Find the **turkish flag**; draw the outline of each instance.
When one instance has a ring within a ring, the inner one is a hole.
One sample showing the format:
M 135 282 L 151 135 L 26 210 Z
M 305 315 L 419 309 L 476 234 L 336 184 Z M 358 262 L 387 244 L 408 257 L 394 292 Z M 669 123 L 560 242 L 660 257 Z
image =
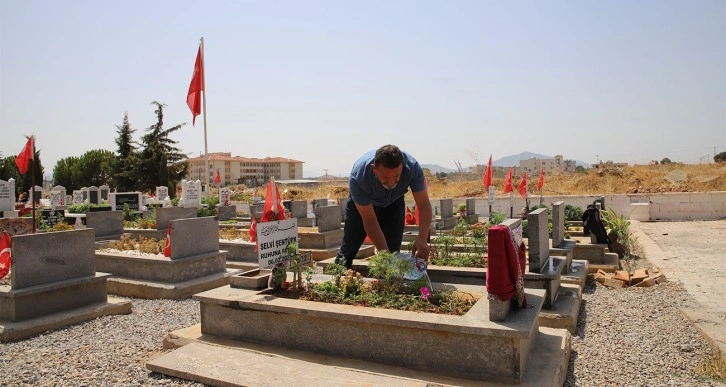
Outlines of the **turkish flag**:
M 406 225 L 413 225 L 417 223 L 416 219 L 414 215 L 411 211 L 410 208 L 406 207 L 405 222 Z
M 483 183 L 487 191 L 488 191 L 490 186 L 491 186 L 492 176 L 492 156 L 490 155 L 487 168 L 483 179 Z
M 266 222 L 276 220 L 285 220 L 285 211 L 281 201 L 279 190 L 275 182 L 274 177 L 271 176 L 267 188 L 263 213 L 261 218 L 261 222 Z
M 170 228 L 170 224 L 168 224 L 165 247 L 163 253 L 165 257 L 171 257 L 171 247 L 170 243 L 171 237 Z
M 256 227 L 257 224 L 254 212 L 252 215 L 252 219 L 249 231 L 248 233 L 250 237 L 250 242 L 255 243 L 255 251 L 259 250 L 257 244 Z
M 526 183 L 527 176 L 525 171 L 524 173 L 521 182 L 519 186 L 519 193 L 520 193 L 522 197 L 526 198 L 527 192 L 527 181 Z
M 0 240 L 0 279 L 4 278 L 8 274 L 10 270 L 11 264 L 11 240 L 10 236 L 7 231 L 3 231 L 2 237 Z
M 202 93 L 205 89 L 205 85 L 203 65 L 202 46 L 200 42 L 200 44 L 194 67 L 193 76 L 188 90 L 187 103 L 193 115 L 193 125 L 195 125 L 196 116 L 201 115 L 201 103 Z
M 512 168 L 511 166 L 506 176 L 504 191 L 504 193 L 508 193 L 513 191 L 512 182 Z
M 216 175 L 214 178 L 214 184 L 217 185 L 221 183 L 221 177 L 218 169 Z
M 16 158 L 15 162 L 21 175 L 26 173 L 28 169 L 29 162 L 33 159 L 33 138 L 31 135 L 28 139 L 26 144 Z
M 544 184 L 544 171 L 542 168 L 537 183 L 537 189 L 541 191 Z

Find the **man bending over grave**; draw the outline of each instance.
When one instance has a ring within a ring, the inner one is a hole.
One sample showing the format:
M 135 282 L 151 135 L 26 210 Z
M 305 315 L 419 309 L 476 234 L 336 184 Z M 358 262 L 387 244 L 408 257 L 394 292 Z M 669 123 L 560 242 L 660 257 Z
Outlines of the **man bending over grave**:
M 420 212 L 419 231 L 411 252 L 414 257 L 428 260 L 430 250 L 428 239 L 432 216 L 432 210 L 425 183 L 423 170 L 415 158 L 393 145 L 384 145 L 376 150 L 367 152 L 354 163 L 349 180 L 349 188 L 350 194 L 346 204 L 343 241 L 335 261 L 349 269 L 367 235 L 378 251 L 386 250 L 392 252 L 400 251 L 403 236 L 405 216 L 405 205 L 404 196 L 410 187 L 416 205 Z

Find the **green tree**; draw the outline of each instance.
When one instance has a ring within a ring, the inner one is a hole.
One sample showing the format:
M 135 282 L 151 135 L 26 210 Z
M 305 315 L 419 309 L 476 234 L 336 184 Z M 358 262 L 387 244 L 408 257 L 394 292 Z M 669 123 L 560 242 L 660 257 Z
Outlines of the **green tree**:
M 53 177 L 54 185 L 60 185 L 66 187 L 66 189 L 77 189 L 83 186 L 79 183 L 79 179 L 83 172 L 79 169 L 80 163 L 80 158 L 72 156 L 58 160 L 53 170 Z
M 669 158 L 665 157 L 667 158 L 663 158 L 660 162 L 661 165 L 671 164 L 672 162 Z
M 114 152 L 102 149 L 88 151 L 81 156 L 78 163 L 78 169 L 81 173 L 75 177 L 79 180 L 76 182 L 82 186 L 99 186 L 105 184 L 113 184 L 112 178 L 115 170 L 116 156 Z
M 137 179 L 134 173 L 139 161 L 136 145 L 132 138 L 133 133 L 137 130 L 131 128 L 128 119 L 128 113 L 126 112 L 123 117 L 123 121 L 121 125 L 116 125 L 118 136 L 114 141 L 118 147 L 116 168 L 114 173 L 116 188 L 121 192 L 126 192 L 135 190 L 135 183 Z
M 721 152 L 715 155 L 714 158 L 714 162 L 718 163 L 725 162 L 726 162 L 726 150 L 725 152 Z
M 154 100 L 151 104 L 156 106 L 157 122 L 148 129 L 142 140 L 143 149 L 140 153 L 138 168 L 135 174 L 137 187 L 146 192 L 153 192 L 156 186 L 169 186 L 169 195 L 173 198 L 175 194 L 175 187 L 188 172 L 187 156 L 174 145 L 178 142 L 168 137 L 175 131 L 179 130 L 185 123 L 165 129 L 163 127 L 163 108 L 167 106 Z
M 586 168 L 580 165 L 581 166 L 576 166 L 575 172 L 578 173 L 587 173 L 587 172 Z

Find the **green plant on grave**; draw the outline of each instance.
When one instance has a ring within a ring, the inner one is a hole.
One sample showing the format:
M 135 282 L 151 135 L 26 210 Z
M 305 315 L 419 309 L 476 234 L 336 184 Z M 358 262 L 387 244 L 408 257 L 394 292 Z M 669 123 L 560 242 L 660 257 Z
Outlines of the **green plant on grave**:
M 129 222 L 137 220 L 140 216 L 133 211 L 130 207 L 128 203 L 124 203 L 122 210 L 123 217 L 123 221 L 129 221 Z
M 306 289 L 311 289 L 312 287 L 312 281 L 313 275 L 315 271 L 312 267 L 308 266 L 303 271 L 303 273 L 305 277 Z
M 437 258 L 445 260 L 447 259 L 451 253 L 456 242 L 456 237 L 449 235 L 441 235 L 435 239 L 433 244 L 436 249 L 432 249 L 434 256 L 433 258 Z
M 349 297 L 354 296 L 360 294 L 363 286 L 362 277 L 361 273 L 355 271 L 349 268 L 341 279 L 341 283 L 340 287 L 343 293 L 344 297 Z
M 489 227 L 488 224 L 483 223 L 481 222 L 477 222 L 469 227 L 471 234 L 472 237 L 476 239 L 483 239 L 485 244 L 488 236 L 488 231 Z
M 289 258 L 290 266 L 293 272 L 293 280 L 292 284 L 294 289 L 298 289 L 302 288 L 301 267 L 300 265 L 301 261 L 301 256 L 299 252 L 298 242 L 291 242 L 288 246 L 288 254 Z
M 396 258 L 394 253 L 383 250 L 379 252 L 369 260 L 369 275 L 374 278 L 381 280 L 379 283 L 384 291 L 395 292 L 402 284 L 404 275 L 413 269 L 413 261 Z
M 625 248 L 624 257 L 626 260 L 630 259 L 637 246 L 637 238 L 630 233 L 630 226 L 631 222 L 625 217 L 622 215 L 618 215 L 611 207 L 606 210 L 601 210 L 602 219 L 604 220 L 608 233 L 614 233 L 618 236 L 618 241 Z
M 568 204 L 566 204 L 565 207 L 564 211 L 565 215 L 565 220 L 568 221 L 580 221 L 582 218 L 583 214 L 583 210 L 581 207 Z
M 459 205 L 458 203 L 457 209 L 460 213 L 466 211 L 467 206 L 466 203 L 460 203 Z
M 331 263 L 326 266 L 323 273 L 333 276 L 334 280 L 334 285 L 339 288 L 340 285 L 340 280 L 342 275 L 344 274 L 346 270 L 345 266 L 337 263 Z
M 219 200 L 218 196 L 207 196 L 202 198 L 201 203 L 202 201 L 202 206 L 197 208 L 197 216 L 199 217 L 216 216 L 216 205 L 219 204 Z
M 497 225 L 501 223 L 506 219 L 506 215 L 500 213 L 492 212 L 489 217 L 489 219 L 487 223 L 490 227 L 491 226 Z
M 453 234 L 461 238 L 465 237 L 469 229 L 469 225 L 467 220 L 465 218 L 461 217 L 457 222 L 453 230 Z

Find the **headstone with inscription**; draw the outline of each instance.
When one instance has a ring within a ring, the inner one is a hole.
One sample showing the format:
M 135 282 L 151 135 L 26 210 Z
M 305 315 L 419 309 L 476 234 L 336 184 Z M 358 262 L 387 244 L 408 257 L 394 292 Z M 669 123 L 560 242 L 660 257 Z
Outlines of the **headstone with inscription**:
M 8 211 L 15 210 L 15 180 L 11 178 L 8 181 L 0 180 L 0 211 Z
M 142 194 L 139 192 L 126 192 L 124 193 L 110 193 L 109 198 L 112 210 L 123 210 L 126 203 L 131 211 L 140 211 L 142 203 Z
M 199 180 L 195 181 L 189 180 L 190 181 L 182 180 L 182 191 L 181 206 L 201 206 L 201 199 L 202 195 L 201 190 L 201 183 Z
M 79 190 L 73 190 L 72 194 L 72 203 L 75 204 L 82 204 L 84 200 L 84 198 L 83 191 Z
M 61 206 L 70 204 L 67 202 L 66 197 L 67 193 L 65 187 L 58 185 L 51 188 L 51 192 L 56 191 L 62 192 L 61 193 L 61 202 L 60 204 Z
M 155 200 L 162 201 L 168 197 L 168 187 L 164 186 L 157 186 L 155 192 L 156 198 L 157 199 Z
M 57 210 L 52 209 L 48 210 L 41 210 L 40 215 L 41 221 L 51 228 L 57 224 L 65 221 L 65 214 L 64 210 Z
M 226 206 L 229 205 L 231 194 L 231 190 L 227 187 L 225 187 L 220 189 L 219 194 L 219 201 L 220 205 Z
M 110 189 L 109 186 L 104 184 L 99 187 L 99 191 L 100 199 L 103 201 L 108 202 L 109 198 Z
M 63 205 L 63 193 L 60 191 L 51 191 L 49 194 L 50 204 L 50 208 L 55 209 Z

